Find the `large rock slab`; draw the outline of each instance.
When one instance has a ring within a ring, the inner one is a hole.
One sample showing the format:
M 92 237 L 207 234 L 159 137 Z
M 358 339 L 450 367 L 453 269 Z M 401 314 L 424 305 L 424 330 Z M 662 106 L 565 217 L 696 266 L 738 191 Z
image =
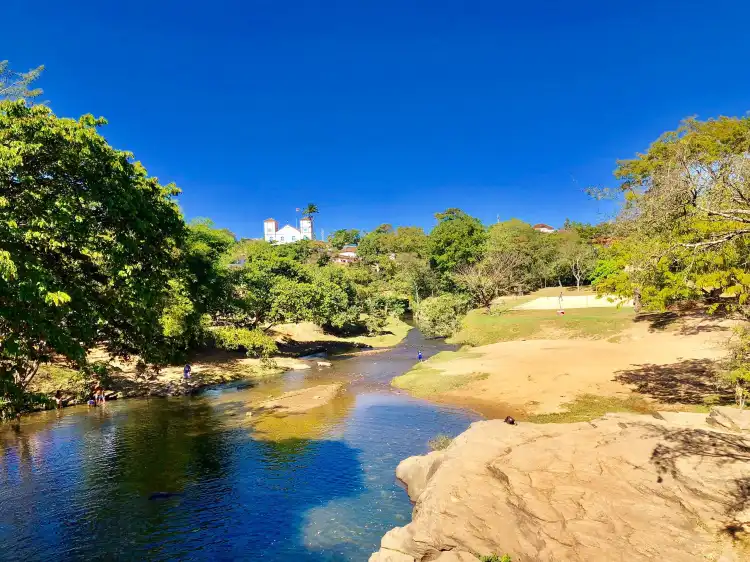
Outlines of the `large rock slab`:
M 412 523 L 386 533 L 379 552 L 370 557 L 371 562 L 397 562 L 469 560 L 476 554 L 511 553 L 514 562 L 606 561 L 611 562 L 669 561 L 674 562 L 750 560 L 750 554 L 742 549 L 750 520 L 750 440 L 747 435 L 709 427 L 705 416 L 682 416 L 671 421 L 658 417 L 614 413 L 588 423 L 511 426 L 499 421 L 476 422 L 445 451 L 403 461 L 397 474 L 408 486 L 410 497 L 416 501 Z

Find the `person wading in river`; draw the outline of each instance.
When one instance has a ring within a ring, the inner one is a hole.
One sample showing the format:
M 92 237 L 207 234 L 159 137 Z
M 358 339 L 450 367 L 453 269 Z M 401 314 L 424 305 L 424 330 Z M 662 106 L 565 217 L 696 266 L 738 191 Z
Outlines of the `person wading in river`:
M 104 394 L 103 388 L 101 385 L 97 385 L 95 389 L 95 393 L 94 398 L 97 405 L 101 404 L 103 405 L 106 401 Z

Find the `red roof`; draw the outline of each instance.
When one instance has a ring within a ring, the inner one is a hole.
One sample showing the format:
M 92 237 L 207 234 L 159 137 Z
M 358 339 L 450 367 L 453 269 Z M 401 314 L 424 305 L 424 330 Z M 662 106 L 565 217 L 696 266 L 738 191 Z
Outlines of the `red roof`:
M 276 222 L 275 219 L 271 218 L 269 218 L 264 221 L 265 222 Z
M 536 229 L 547 229 L 554 230 L 554 227 L 551 226 L 543 223 L 539 223 L 537 224 L 536 224 L 531 228 Z

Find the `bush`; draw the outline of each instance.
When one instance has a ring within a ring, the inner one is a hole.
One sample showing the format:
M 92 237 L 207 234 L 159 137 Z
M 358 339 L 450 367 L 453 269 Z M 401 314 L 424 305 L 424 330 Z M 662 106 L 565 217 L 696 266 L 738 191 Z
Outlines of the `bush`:
M 244 328 L 226 327 L 216 328 L 212 331 L 217 348 L 229 350 L 245 350 L 248 356 L 257 357 L 267 360 L 270 356 L 278 351 L 275 340 L 257 328 L 252 330 Z
M 723 375 L 724 381 L 732 386 L 735 391 L 736 403 L 742 410 L 750 397 L 750 331 L 747 327 L 737 328 L 734 336 L 728 345 L 729 351 L 727 370 Z
M 463 295 L 445 294 L 435 297 L 430 297 L 424 300 L 418 307 L 415 319 L 418 326 L 426 335 L 434 337 L 449 337 L 459 330 L 462 318 L 469 309 L 469 299 Z
M 429 447 L 433 451 L 437 451 L 444 450 L 448 448 L 452 442 L 452 438 L 444 434 L 439 434 L 428 442 Z
M 481 562 L 512 562 L 511 557 L 507 554 L 500 556 L 496 554 L 489 555 L 479 556 L 478 557 Z

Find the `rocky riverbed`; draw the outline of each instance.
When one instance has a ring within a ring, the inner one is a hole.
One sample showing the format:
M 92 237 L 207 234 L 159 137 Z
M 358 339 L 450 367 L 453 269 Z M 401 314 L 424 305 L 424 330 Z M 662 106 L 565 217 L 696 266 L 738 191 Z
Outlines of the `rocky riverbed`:
M 709 414 L 667 413 L 651 416 L 613 413 L 591 422 L 571 424 L 532 424 L 508 425 L 499 420 L 476 422 L 445 450 L 403 460 L 396 471 L 415 503 L 412 523 L 389 531 L 369 562 L 475 561 L 477 555 L 511 554 L 513 562 L 607 561 L 736 562 L 750 559 L 750 412 L 718 407 Z

